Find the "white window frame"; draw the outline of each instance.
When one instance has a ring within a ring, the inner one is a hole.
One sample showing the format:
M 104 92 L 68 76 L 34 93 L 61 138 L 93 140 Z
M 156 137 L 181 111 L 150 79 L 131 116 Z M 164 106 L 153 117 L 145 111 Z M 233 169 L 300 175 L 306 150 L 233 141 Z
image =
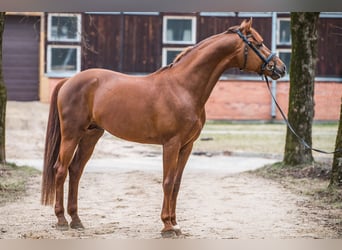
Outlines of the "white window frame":
M 197 27 L 197 20 L 196 16 L 164 16 L 163 19 L 163 43 L 166 44 L 194 44 L 196 43 Z M 191 36 L 191 40 L 189 41 L 176 41 L 168 40 L 167 37 L 167 21 L 170 20 L 175 20 L 173 19 L 182 20 L 191 20 L 191 30 L 192 28 Z
M 280 22 L 282 21 L 286 21 L 291 22 L 290 18 L 278 18 L 277 21 L 277 45 L 288 45 L 290 46 L 292 44 L 291 39 L 291 27 L 290 30 L 290 41 L 286 42 L 284 42 L 280 41 L 281 34 L 279 33 L 281 32 L 280 27 Z
M 186 47 L 164 47 L 162 50 L 162 65 L 163 67 L 168 65 L 167 62 L 167 52 L 170 51 L 179 51 L 180 54 L 185 48 Z
M 51 77 L 70 77 L 77 73 L 81 71 L 81 47 L 78 45 L 48 45 L 47 48 L 47 75 Z M 51 66 L 52 58 L 52 49 L 55 48 L 67 48 L 65 49 L 71 48 L 75 48 L 76 50 L 76 70 L 55 71 L 54 70 L 53 71 Z
M 47 25 L 48 25 L 47 29 L 47 33 L 48 41 L 65 42 L 81 42 L 81 14 L 61 13 L 49 13 L 48 16 L 48 20 Z M 52 34 L 52 18 L 54 17 L 76 17 L 77 19 L 77 26 L 76 37 L 74 38 L 63 38 L 53 37 Z

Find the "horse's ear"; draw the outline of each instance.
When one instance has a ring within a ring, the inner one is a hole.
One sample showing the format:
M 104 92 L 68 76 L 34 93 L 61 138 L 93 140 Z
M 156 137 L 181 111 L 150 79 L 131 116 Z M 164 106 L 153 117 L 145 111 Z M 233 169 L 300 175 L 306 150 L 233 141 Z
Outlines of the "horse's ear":
M 241 24 L 239 28 L 240 31 L 245 31 L 245 33 L 249 33 L 252 26 L 252 17 L 248 20 L 244 20 Z

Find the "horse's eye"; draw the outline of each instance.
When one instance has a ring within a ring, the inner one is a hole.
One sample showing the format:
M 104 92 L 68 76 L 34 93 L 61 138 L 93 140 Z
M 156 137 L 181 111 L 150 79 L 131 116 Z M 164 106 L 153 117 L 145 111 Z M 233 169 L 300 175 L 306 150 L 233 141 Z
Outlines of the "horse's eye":
M 268 67 L 268 70 L 272 70 L 276 67 L 275 66 L 274 64 L 266 66 Z
M 263 45 L 263 43 L 260 43 L 256 44 L 256 46 L 259 50 Z

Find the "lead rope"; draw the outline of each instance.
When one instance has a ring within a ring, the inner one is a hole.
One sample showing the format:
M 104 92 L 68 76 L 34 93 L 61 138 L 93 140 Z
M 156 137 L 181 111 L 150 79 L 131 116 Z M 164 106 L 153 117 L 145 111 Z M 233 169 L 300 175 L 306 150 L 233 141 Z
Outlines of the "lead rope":
M 267 87 L 270 93 L 272 98 L 276 105 L 279 111 L 287 126 L 290 130 L 305 148 L 310 149 L 310 150 L 325 154 L 333 154 L 337 153 L 342 152 L 342 150 L 341 148 L 331 152 L 329 152 L 311 147 L 305 140 L 296 133 L 292 126 L 289 122 L 281 108 L 275 98 L 271 90 L 268 78 L 269 77 L 265 76 L 266 82 Z

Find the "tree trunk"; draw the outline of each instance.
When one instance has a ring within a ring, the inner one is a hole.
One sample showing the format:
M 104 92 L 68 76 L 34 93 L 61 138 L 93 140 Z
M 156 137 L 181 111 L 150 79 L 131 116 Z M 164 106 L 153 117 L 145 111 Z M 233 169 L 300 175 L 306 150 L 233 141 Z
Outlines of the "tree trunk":
M 342 187 L 342 151 L 340 152 L 335 152 L 333 161 L 332 170 L 329 187 L 331 188 L 338 187 Z M 342 149 L 342 99 L 341 97 L 341 102 L 340 117 L 338 130 L 336 140 L 335 147 L 335 151 L 340 150 Z
M 291 56 L 290 75 L 290 87 L 289 100 L 288 119 L 299 136 L 303 138 L 309 145 L 312 145 L 312 125 L 314 114 L 314 82 L 317 57 L 317 42 L 318 38 L 317 31 L 317 25 L 319 17 L 319 13 L 303 12 L 305 13 L 291 12 L 291 19 L 292 52 Z M 287 129 L 285 150 L 284 157 L 284 163 L 287 165 L 293 165 L 308 164 L 314 161 L 311 150 L 306 148 L 300 142 L 292 133 L 289 129 Z
M 5 12 L 0 12 L 0 159 L 1 163 L 6 161 L 5 148 L 5 121 L 6 113 L 7 93 L 4 81 L 2 69 L 2 48 L 3 34 L 5 23 Z

